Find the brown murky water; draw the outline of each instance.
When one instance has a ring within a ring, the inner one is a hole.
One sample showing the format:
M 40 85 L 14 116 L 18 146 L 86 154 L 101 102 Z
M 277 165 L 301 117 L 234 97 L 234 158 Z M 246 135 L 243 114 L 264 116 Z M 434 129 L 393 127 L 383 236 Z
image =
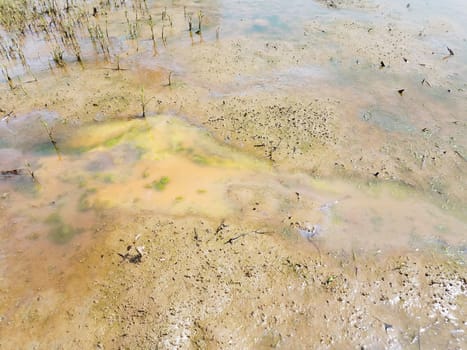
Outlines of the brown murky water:
M 328 1 L 306 2 L 296 0 L 286 3 L 257 1 L 162 4 L 147 1 L 159 36 L 164 30 L 166 42 L 157 35 L 155 51 L 148 19 L 128 19 L 127 15 L 146 16 L 142 3 L 114 4 L 98 16 L 89 17 L 94 25 L 99 24 L 109 32 L 110 57 L 94 45 L 83 27 L 78 34 L 84 61 L 79 65 L 69 50 L 64 51 L 65 68 L 58 68 L 50 56 L 50 44 L 45 34 L 29 35 L 21 43 L 28 65 L 2 53 L 1 61 L 14 83 L 1 86 L 0 155 L 0 321 L 15 325 L 33 323 L 71 297 L 69 305 L 78 305 L 80 296 L 88 295 L 93 289 L 79 281 L 101 279 L 110 267 L 100 260 L 116 247 L 105 241 L 122 233 L 121 222 L 127 222 L 127 238 L 136 236 L 141 228 L 139 217 L 170 218 L 175 223 L 190 219 L 242 224 L 262 236 L 272 234 L 286 249 L 297 246 L 308 254 L 348 256 L 396 256 L 401 253 L 428 254 L 460 264 L 461 276 L 467 247 L 466 215 L 466 82 L 465 18 L 460 1 L 452 0 L 444 5 L 418 1 L 400 5 L 384 1 Z M 187 31 L 188 17 L 195 23 L 202 9 L 204 24 L 201 34 Z M 390 336 L 386 348 L 416 343 Z M 461 345 L 465 320 L 455 324 L 455 340 Z M 183 347 L 188 338 L 179 337 L 176 343 L 164 343 L 165 347 Z M 282 344 L 275 335 L 261 338 L 264 344 Z M 329 272 L 322 284 L 327 287 L 340 273 Z M 16 36 L 1 29 L 1 37 L 7 42 Z M 45 302 L 34 310 L 39 293 Z M 392 317 L 404 319 L 403 311 L 396 311 Z M 146 110 L 147 118 L 140 118 L 142 104 Z M 138 28 L 138 37 L 132 37 L 131 28 Z M 443 339 L 450 333 L 442 329 Z
M 2 254 L 4 261 L 4 283 L 8 286 L 21 280 L 25 289 L 48 286 L 56 275 L 49 271 L 67 269 L 69 257 L 92 244 L 106 215 L 111 217 L 114 210 L 133 213 L 140 211 L 173 217 L 192 216 L 220 220 L 225 219 L 249 222 L 254 226 L 275 230 L 294 240 L 301 236 L 305 239 L 315 239 L 329 249 L 363 249 L 371 251 L 400 248 L 423 249 L 429 246 L 462 255 L 465 248 L 464 221 L 444 211 L 404 185 L 373 183 L 352 184 L 337 180 L 317 180 L 302 173 L 288 174 L 274 169 L 268 162 L 259 160 L 217 142 L 206 130 L 196 127 L 177 117 L 160 115 L 141 119 L 84 124 L 77 126 L 59 126 L 60 134 L 55 149 L 43 128 L 33 129 L 29 127 L 49 114 L 45 110 L 3 123 L 3 140 L 9 144 L 2 151 L 1 169 L 18 169 L 18 174 L 2 174 Z M 61 125 L 60 117 L 55 115 L 48 121 Z M 42 267 L 32 268 L 39 259 Z M 51 280 L 42 275 L 51 275 Z

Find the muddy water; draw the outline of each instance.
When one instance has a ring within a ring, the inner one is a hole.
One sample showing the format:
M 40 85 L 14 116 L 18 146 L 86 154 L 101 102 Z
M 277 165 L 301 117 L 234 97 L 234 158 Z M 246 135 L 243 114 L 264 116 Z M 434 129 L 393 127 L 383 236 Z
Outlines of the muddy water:
M 50 250 L 52 255 L 58 250 L 62 256 L 73 246 L 90 244 L 104 212 L 116 207 L 129 209 L 133 211 L 144 210 L 173 215 L 225 216 L 233 209 L 224 201 L 225 182 L 234 175 L 252 176 L 254 170 L 267 167 L 244 155 L 230 154 L 228 149 L 215 144 L 203 131 L 190 127 L 178 119 L 160 116 L 149 120 L 136 120 L 84 126 L 75 131 L 65 125 L 57 134 L 57 151 L 52 145 L 45 130 L 39 123 L 35 124 L 30 119 L 44 119 L 43 112 L 20 118 L 25 124 L 12 122 L 5 126 L 2 137 L 6 144 L 2 150 L 1 169 L 18 170 L 13 174 L 3 173 L 1 182 L 3 239 L 2 252 L 9 272 L 30 271 L 21 267 L 22 262 L 32 263 L 39 253 L 47 255 L 43 250 Z M 8 134 L 15 135 L 9 141 Z
M 304 174 L 289 174 L 274 170 L 268 162 L 258 160 L 215 141 L 208 132 L 177 117 L 159 115 L 146 118 L 69 126 L 63 125 L 59 116 L 45 110 L 2 123 L 2 149 L 1 168 L 17 172 L 3 173 L 1 183 L 3 288 L 28 290 L 46 287 L 75 262 L 78 251 L 94 245 L 99 236 L 100 227 L 117 212 L 135 213 L 142 212 L 173 217 L 195 217 L 247 222 L 261 230 L 269 230 L 294 241 L 301 240 L 314 244 L 317 249 L 363 250 L 376 252 L 391 249 L 433 249 L 447 252 L 456 258 L 462 258 L 466 245 L 464 230 L 465 222 L 449 214 L 402 185 L 373 183 L 357 185 L 340 181 L 316 180 Z M 40 119 L 56 132 L 55 149 Z

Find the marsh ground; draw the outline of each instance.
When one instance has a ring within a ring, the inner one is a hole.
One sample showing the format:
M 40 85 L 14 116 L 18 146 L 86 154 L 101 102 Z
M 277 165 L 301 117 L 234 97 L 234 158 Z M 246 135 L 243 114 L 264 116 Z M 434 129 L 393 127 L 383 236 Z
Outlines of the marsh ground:
M 296 0 L 287 4 L 254 2 L 158 3 L 149 2 L 65 3 L 39 2 L 36 10 L 28 12 L 2 2 L 2 54 L 4 77 L 0 95 L 0 201 L 1 211 L 0 348 L 368 348 L 461 349 L 465 343 L 466 311 L 465 249 L 466 245 L 466 98 L 465 15 L 454 0 L 441 7 L 421 1 L 401 5 L 380 1 L 332 1 L 306 2 Z M 23 15 L 31 24 L 27 29 L 19 25 Z M 15 15 L 16 22 L 5 21 L 6 13 Z

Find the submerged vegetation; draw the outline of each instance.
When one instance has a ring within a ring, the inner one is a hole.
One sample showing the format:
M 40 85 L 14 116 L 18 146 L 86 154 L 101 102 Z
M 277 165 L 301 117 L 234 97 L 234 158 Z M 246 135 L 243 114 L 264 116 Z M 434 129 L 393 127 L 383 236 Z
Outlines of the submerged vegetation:
M 28 0 L 0 0 L 0 23 L 3 27 L 9 31 L 23 31 L 26 25 L 28 17 Z
M 130 1 L 114 0 L 101 1 L 71 0 L 0 0 L 0 28 L 5 30 L 0 32 L 0 62 L 3 66 L 3 77 L 11 85 L 12 76 L 8 74 L 7 68 L 12 68 L 16 73 L 21 66 L 22 72 L 32 74 L 31 67 L 31 61 L 37 60 L 38 56 L 26 55 L 25 50 L 25 43 L 27 38 L 33 38 L 37 49 L 49 50 L 49 68 L 57 67 L 62 68 L 73 61 L 80 64 L 96 57 L 100 57 L 104 61 L 110 61 L 116 57 L 117 70 L 120 70 L 119 56 L 124 50 L 124 46 L 135 47 L 137 53 L 145 41 L 151 40 L 154 55 L 158 54 L 158 40 L 167 47 L 168 34 L 172 33 L 173 23 L 173 16 L 169 14 L 166 7 L 157 9 L 149 7 L 146 0 L 134 0 Z M 125 15 L 126 29 L 122 29 L 115 22 L 121 12 Z M 201 29 L 204 13 L 199 9 L 198 14 L 198 33 Z M 185 8 L 185 20 L 191 31 L 191 15 L 187 17 Z M 160 32 L 160 40 L 156 37 L 156 32 Z M 125 36 L 128 42 L 124 43 Z
M 52 214 L 46 219 L 46 223 L 50 226 L 49 238 L 54 242 L 58 244 L 64 244 L 69 242 L 79 231 L 74 228 L 70 225 L 64 222 L 64 220 L 58 212 Z
M 163 176 L 158 180 L 154 180 L 148 187 L 152 188 L 158 191 L 163 191 L 166 187 L 170 181 L 169 177 L 165 176 Z

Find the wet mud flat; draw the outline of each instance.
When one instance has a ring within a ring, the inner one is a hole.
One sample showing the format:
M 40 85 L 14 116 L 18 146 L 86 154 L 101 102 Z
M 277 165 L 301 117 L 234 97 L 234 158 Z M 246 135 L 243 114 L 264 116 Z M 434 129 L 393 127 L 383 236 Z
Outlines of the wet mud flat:
M 217 141 L 205 130 L 173 116 L 159 115 L 140 119 L 85 123 L 77 127 L 55 128 L 60 156 L 42 129 L 31 141 L 19 143 L 17 138 L 6 140 L 17 148 L 2 148 L 2 164 L 12 165 L 26 157 L 34 170 L 34 180 L 25 168 L 9 173 L 2 183 L 2 306 L 2 347 L 146 348 L 151 347 L 173 348 L 340 347 L 421 347 L 425 343 L 454 349 L 462 346 L 465 323 L 465 241 L 458 234 L 464 223 L 405 186 L 318 180 L 309 174 L 277 170 L 267 159 L 261 160 Z M 39 115 L 52 127 L 59 117 L 41 110 L 9 124 L 9 130 L 21 133 L 23 125 L 31 125 Z
M 461 349 L 466 340 L 466 253 L 465 64 L 463 14 L 447 17 L 457 4 L 454 0 L 438 11 L 419 0 L 409 6 L 377 1 L 293 1 L 287 6 L 274 1 L 267 14 L 259 3 L 158 4 L 149 2 L 86 4 L 78 2 L 69 8 L 43 3 L 43 16 L 58 28 L 43 32 L 39 15 L 23 37 L 13 23 L 2 21 L 3 82 L 0 97 L 0 201 L 1 211 L 0 348 L 366 348 Z M 28 39 L 29 29 L 40 39 L 35 47 Z M 22 17 L 21 7 L 7 8 Z
M 104 299 L 101 304 L 108 323 L 122 328 L 106 341 L 125 347 L 135 343 L 142 347 L 155 343 L 163 347 L 239 348 L 298 347 L 312 346 L 317 348 L 338 347 L 390 348 L 395 347 L 461 347 L 465 313 L 465 280 L 462 276 L 462 267 L 439 261 L 434 263 L 431 257 L 414 254 L 370 256 L 333 251 L 317 256 L 312 245 L 296 242 L 284 249 L 283 237 L 257 230 L 223 224 L 220 229 L 205 222 L 192 227 L 184 222 L 182 227 L 170 222 L 157 222 L 155 231 L 163 233 L 166 229 L 177 234 L 169 238 L 173 243 L 167 243 L 163 237 L 151 238 L 151 249 L 156 249 L 159 260 L 150 267 L 127 265 L 123 267 L 134 278 L 122 283 L 125 290 L 118 308 L 107 307 Z M 102 287 L 110 294 L 115 288 L 113 284 Z M 188 260 L 178 258 L 184 251 L 192 257 Z M 137 287 L 148 278 L 150 287 Z M 141 276 L 133 271 L 139 268 L 146 271 Z M 142 292 L 148 297 L 134 302 Z M 146 336 L 140 337 L 142 331 Z
M 410 252 L 364 253 L 327 250 L 318 255 L 313 245 L 305 241 L 291 242 L 275 232 L 230 224 L 227 220 L 219 225 L 204 219 L 173 219 L 135 215 L 133 224 L 116 221 L 103 248 L 81 258 L 85 273 L 78 282 L 70 278 L 65 282 L 76 289 L 66 292 L 72 299 L 65 299 L 64 291 L 36 290 L 33 298 L 19 306 L 16 318 L 10 318 L 4 329 L 28 335 L 20 339 L 13 336 L 2 338 L 2 347 L 24 346 L 32 348 L 69 346 L 75 348 L 83 347 L 112 348 L 152 347 L 173 348 L 228 348 L 311 347 L 320 348 L 351 347 L 378 348 L 462 348 L 465 323 L 465 283 L 464 267 L 446 259 Z M 72 297 L 78 289 L 81 296 L 79 300 Z M 93 272 L 98 274 L 91 281 L 88 274 Z

